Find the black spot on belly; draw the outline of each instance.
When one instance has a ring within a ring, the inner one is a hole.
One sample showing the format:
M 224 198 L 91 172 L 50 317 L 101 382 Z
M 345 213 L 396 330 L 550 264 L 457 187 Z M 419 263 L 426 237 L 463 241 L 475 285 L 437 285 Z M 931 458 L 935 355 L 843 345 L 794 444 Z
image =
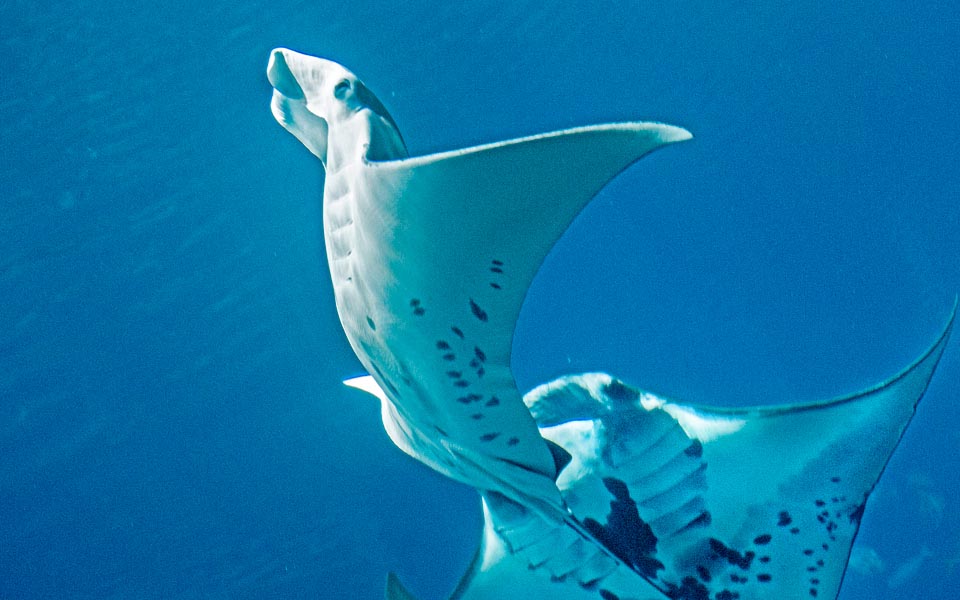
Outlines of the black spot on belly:
M 817 597 L 818 593 L 817 589 L 815 588 L 810 588 L 809 591 L 809 595 L 812 597 Z
M 600 589 L 599 591 L 600 597 L 604 600 L 620 600 L 619 596 L 605 589 Z
M 503 288 L 498 284 L 491 281 L 490 286 L 493 288 L 499 290 Z
M 826 503 L 824 500 L 818 499 L 815 501 L 815 505 L 818 507 L 822 507 L 826 505 Z
M 759 557 L 759 562 L 764 563 L 769 563 L 771 559 L 771 557 L 769 556 L 763 556 Z
M 808 556 L 812 556 L 814 552 L 812 549 L 804 549 L 803 552 L 804 555 Z
M 646 577 L 656 577 L 657 571 L 663 569 L 664 565 L 654 557 L 658 540 L 651 528 L 640 516 L 635 501 L 630 497 L 628 488 L 624 482 L 615 478 L 607 477 L 602 480 L 607 489 L 615 497 L 610 503 L 610 512 L 604 525 L 590 518 L 584 520 L 584 527 L 599 541 L 624 562 L 636 568 L 640 574 Z M 695 579 L 690 578 L 695 583 L 699 584 Z M 675 596 L 680 599 L 685 596 Z
M 484 362 L 486 361 L 486 356 L 484 352 L 478 347 L 474 347 L 474 352 L 476 357 L 479 361 Z
M 790 515 L 787 511 L 780 511 L 778 521 L 778 526 L 784 527 L 792 523 L 792 519 Z
M 480 400 L 483 397 L 479 394 L 471 393 L 464 396 L 457 398 L 457 401 L 464 404 L 469 404 Z
M 508 447 L 509 446 L 514 446 L 518 444 L 520 440 L 516 437 L 511 437 L 507 442 Z
M 500 267 L 496 266 L 490 268 L 490 271 L 494 273 L 502 274 L 504 270 Z
M 414 308 L 413 313 L 416 316 L 422 316 L 425 314 L 425 310 L 421 307 L 417 306 L 419 307 Z
M 621 402 L 630 402 L 635 401 L 638 397 L 637 392 L 618 380 L 615 380 L 603 387 L 603 393 L 613 400 Z
M 451 326 L 451 331 L 457 336 L 462 339 L 464 339 L 465 335 L 461 329 L 455 326 L 453 326 L 452 328 Z
M 842 480 L 838 477 L 833 477 L 829 480 L 834 483 L 838 483 Z
M 499 405 L 500 401 L 497 397 L 493 396 L 485 403 L 486 408 L 487 407 L 494 407 Z
M 494 440 L 500 435 L 499 432 L 490 432 L 492 433 L 487 433 L 481 436 L 480 439 L 483 442 L 489 442 Z
M 799 534 L 800 530 L 799 528 L 795 527 L 790 529 L 790 533 L 793 534 Z
M 743 554 L 727 546 L 722 542 L 714 538 L 710 538 L 708 542 L 713 553 L 726 560 L 729 564 L 737 566 L 744 570 L 748 570 L 755 556 L 755 552 L 748 551 Z
M 443 360 L 448 361 L 454 361 L 456 357 L 455 353 L 450 352 L 452 353 L 447 353 L 442 356 Z
M 482 322 L 488 322 L 488 316 L 486 312 L 472 299 L 469 300 L 471 311 L 476 318 Z
M 716 594 L 716 600 L 736 600 L 739 596 L 728 590 L 722 590 Z
M 712 578 L 710 572 L 706 567 L 702 565 L 698 565 L 696 568 L 699 577 L 705 582 L 710 582 Z
M 371 330 L 376 331 L 376 326 L 373 320 L 368 316 L 367 315 L 366 320 L 368 325 Z
M 446 372 L 446 375 L 451 378 L 456 379 L 460 379 L 462 376 L 462 372 L 460 371 L 451 370 Z
M 480 420 L 485 416 L 481 413 L 475 413 L 471 415 L 470 414 L 471 419 L 476 420 Z
M 766 545 L 771 541 L 772 537 L 770 534 L 763 534 L 753 539 L 754 544 L 759 545 Z
M 709 592 L 705 586 L 693 577 L 688 576 L 683 579 L 679 587 L 674 584 L 668 584 L 668 588 L 664 590 L 668 598 L 672 600 L 709 600 Z
M 451 348 L 449 344 L 445 341 L 441 340 L 436 342 L 436 348 L 439 350 L 448 350 Z
M 758 581 L 763 583 L 770 582 L 772 578 L 770 574 L 762 573 L 757 575 L 757 579 Z
M 698 440 L 694 440 L 691 445 L 687 447 L 684 451 L 684 455 L 691 457 L 698 458 L 702 456 L 702 443 Z
M 453 382 L 453 385 L 459 388 L 465 388 L 469 386 L 469 382 L 465 380 L 461 379 L 458 380 Z
M 495 259 L 491 261 L 493 265 L 498 266 L 503 266 L 504 264 L 502 261 Z

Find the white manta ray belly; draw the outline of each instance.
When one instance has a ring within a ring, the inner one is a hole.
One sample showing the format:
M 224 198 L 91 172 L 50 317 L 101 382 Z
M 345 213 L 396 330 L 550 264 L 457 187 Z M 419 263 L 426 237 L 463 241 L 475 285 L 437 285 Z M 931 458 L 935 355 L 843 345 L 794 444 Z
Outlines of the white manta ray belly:
M 954 317 L 928 352 L 898 376 L 866 392 L 828 402 L 793 406 L 728 410 L 678 404 L 632 388 L 604 373 L 564 377 L 521 396 L 510 369 L 511 340 L 524 297 L 545 256 L 584 206 L 619 172 L 652 150 L 692 137 L 681 128 L 655 123 L 620 123 L 577 128 L 420 157 L 410 157 L 388 111 L 351 72 L 332 62 L 279 48 L 272 53 L 267 72 L 273 86 L 272 113 L 324 164 L 323 231 L 337 310 L 349 343 L 370 375 L 345 382 L 380 398 L 385 429 L 399 448 L 437 470 L 481 491 L 486 525 L 477 557 L 451 598 L 462 600 L 649 600 L 655 596 L 675 600 L 818 600 L 836 598 L 867 498 L 907 425 L 945 347 Z M 413 600 L 392 575 L 387 588 L 388 600 Z

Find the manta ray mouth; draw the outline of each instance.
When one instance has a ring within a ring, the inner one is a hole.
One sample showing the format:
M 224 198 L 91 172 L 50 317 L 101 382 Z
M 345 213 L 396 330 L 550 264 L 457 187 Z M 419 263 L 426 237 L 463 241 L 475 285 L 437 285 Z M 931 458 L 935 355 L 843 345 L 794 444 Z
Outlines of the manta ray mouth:
M 282 49 L 276 49 L 271 53 L 268 65 L 267 72 L 268 79 L 273 87 L 279 92 L 286 97 L 293 100 L 304 100 L 305 96 L 304 92 L 288 65 Z

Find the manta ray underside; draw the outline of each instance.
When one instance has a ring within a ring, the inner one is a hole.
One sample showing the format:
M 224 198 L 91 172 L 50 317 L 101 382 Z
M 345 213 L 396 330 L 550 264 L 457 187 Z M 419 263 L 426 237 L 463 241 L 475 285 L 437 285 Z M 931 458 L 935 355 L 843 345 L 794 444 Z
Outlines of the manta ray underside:
M 336 63 L 283 49 L 272 51 L 266 74 L 274 88 L 272 110 L 278 121 L 320 159 L 325 169 L 323 200 L 324 239 L 338 313 L 349 342 L 370 375 L 345 382 L 380 398 L 385 429 L 396 445 L 419 461 L 480 491 L 485 524 L 477 556 L 450 598 L 469 600 L 688 600 L 833 599 L 837 596 L 866 501 L 911 418 L 945 348 L 957 308 L 932 348 L 895 378 L 862 393 L 822 403 L 742 409 L 722 409 L 680 404 L 637 389 L 605 373 L 566 376 L 521 395 L 510 371 L 511 338 L 525 293 L 547 253 L 580 211 L 610 179 L 651 150 L 692 137 L 683 129 L 657 123 L 623 123 L 584 127 L 426 156 L 411 157 L 388 111 L 354 75 Z M 414 599 L 391 573 L 386 586 L 389 600 Z

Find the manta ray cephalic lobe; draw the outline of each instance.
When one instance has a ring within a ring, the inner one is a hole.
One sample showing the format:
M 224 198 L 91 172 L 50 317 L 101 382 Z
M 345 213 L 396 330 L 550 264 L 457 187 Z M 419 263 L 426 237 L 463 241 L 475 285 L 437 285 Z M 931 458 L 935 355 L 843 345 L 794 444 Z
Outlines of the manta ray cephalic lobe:
M 685 129 L 658 123 L 634 122 L 589 126 L 411 158 L 396 124 L 383 105 L 358 78 L 338 63 L 279 48 L 271 53 L 266 75 L 273 87 L 272 111 L 278 122 L 319 158 L 324 168 L 323 232 L 338 314 L 350 344 L 369 375 L 344 382 L 379 398 L 386 433 L 401 450 L 440 472 L 480 491 L 485 526 L 475 558 L 451 599 L 650 600 L 836 599 L 867 499 L 923 395 L 947 343 L 956 306 L 944 330 L 927 352 L 895 377 L 864 392 L 824 402 L 799 405 L 725 409 L 674 403 L 599 372 L 565 376 L 521 395 L 510 369 L 511 341 L 523 298 L 546 255 L 577 215 L 607 182 L 641 157 L 665 145 L 691 138 Z M 385 594 L 391 600 L 411 600 L 412 596 L 391 573 Z

